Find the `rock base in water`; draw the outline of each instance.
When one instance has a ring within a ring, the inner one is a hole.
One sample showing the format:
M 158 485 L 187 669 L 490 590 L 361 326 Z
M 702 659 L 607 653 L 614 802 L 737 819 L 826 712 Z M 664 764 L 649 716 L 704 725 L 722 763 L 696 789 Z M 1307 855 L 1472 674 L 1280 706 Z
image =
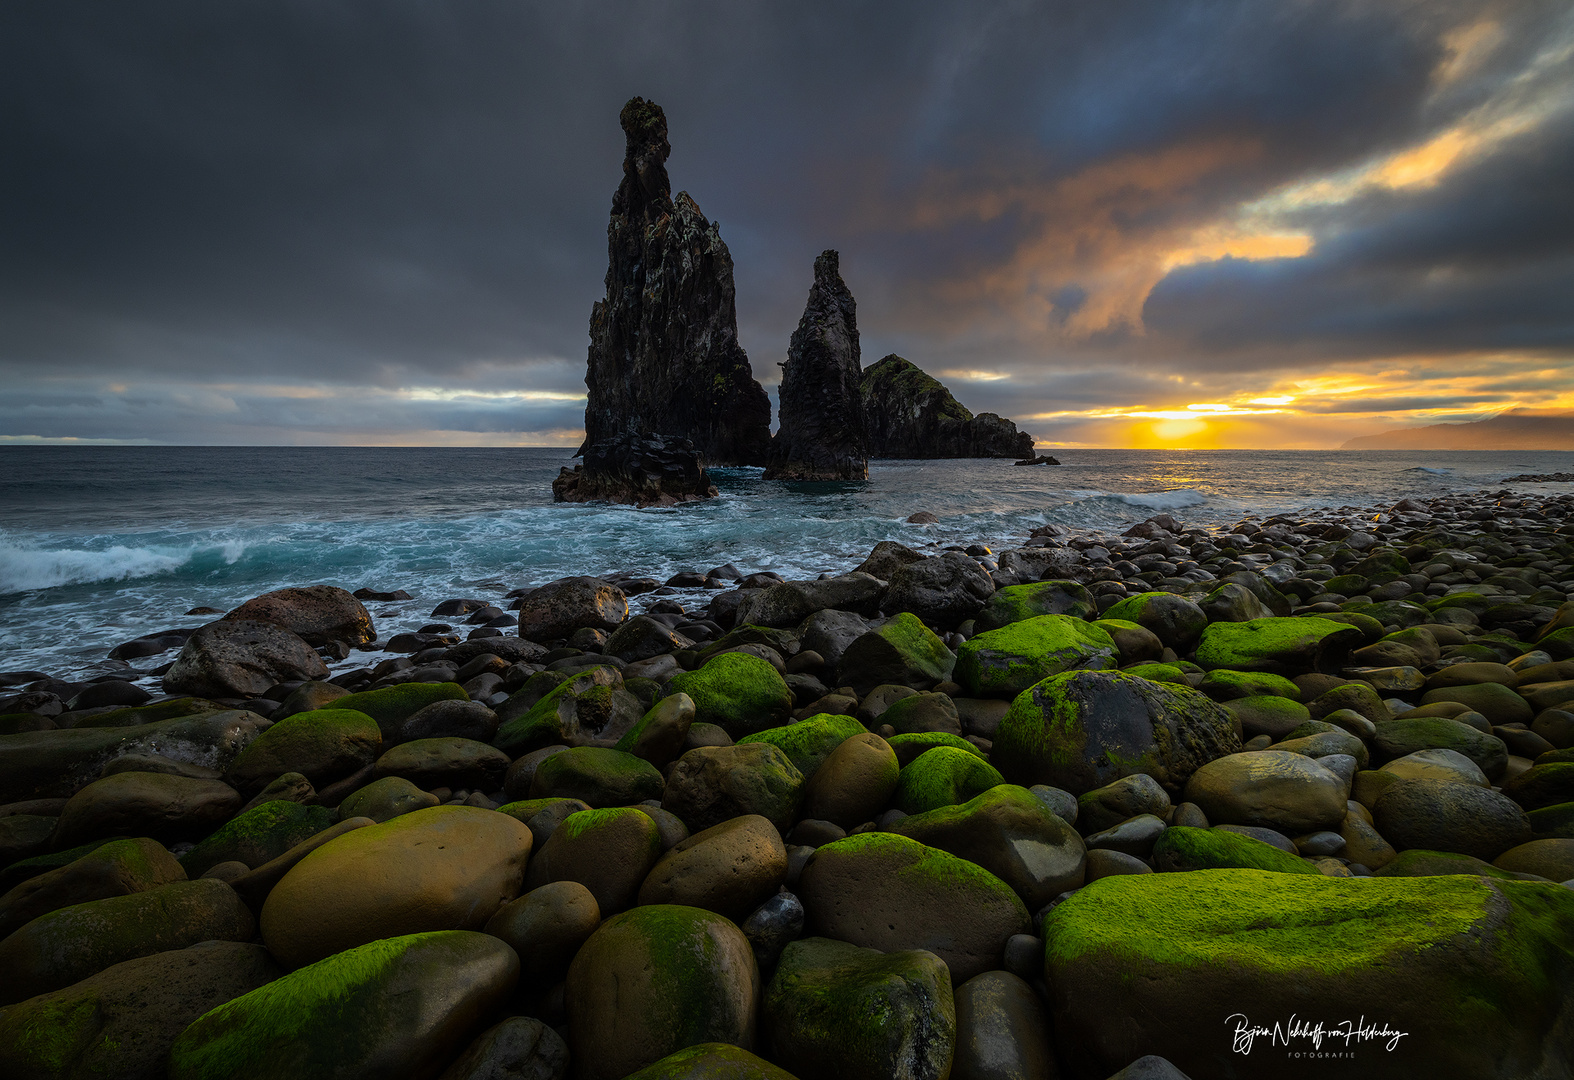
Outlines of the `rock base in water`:
M 562 469 L 552 486 L 555 502 L 603 501 L 651 506 L 667 506 L 717 496 L 717 490 L 712 484 L 691 441 L 660 435 L 623 435 L 589 446 L 584 452 L 584 465 Z

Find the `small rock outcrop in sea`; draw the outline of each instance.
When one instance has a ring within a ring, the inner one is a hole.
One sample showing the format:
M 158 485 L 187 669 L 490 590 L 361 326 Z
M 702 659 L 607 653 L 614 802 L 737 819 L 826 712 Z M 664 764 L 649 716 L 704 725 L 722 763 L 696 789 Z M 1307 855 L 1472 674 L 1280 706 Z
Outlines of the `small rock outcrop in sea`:
M 562 469 L 552 485 L 554 501 L 581 502 L 591 501 L 632 502 L 641 507 L 664 506 L 715 496 L 717 492 L 700 463 L 699 455 L 689 440 L 666 436 L 623 433 L 586 447 L 583 465 Z
M 1018 432 L 1014 423 L 989 412 L 975 416 L 959 403 L 945 386 L 902 357 L 892 353 L 863 372 L 861 390 L 869 438 L 870 457 L 912 459 L 987 457 L 1025 459 L 1033 457 L 1033 438 L 1025 432 Z
M 803 316 L 791 338 L 781 386 L 780 429 L 772 441 L 766 478 L 803 480 L 867 480 L 868 440 L 860 388 L 861 363 L 855 300 L 839 274 L 839 253 L 826 249 L 814 262 L 814 279 Z
M 615 195 L 608 230 L 609 265 L 604 299 L 596 303 L 591 314 L 585 428 L 586 477 L 574 486 L 580 499 L 617 499 L 616 476 L 595 476 L 602 463 L 621 448 L 612 441 L 624 435 L 659 435 L 692 443 L 700 464 L 765 464 L 769 442 L 770 404 L 738 342 L 732 260 L 716 224 L 708 221 L 687 192 L 673 197 L 664 163 L 670 152 L 665 115 L 657 104 L 633 97 L 619 116 L 626 136 L 625 176 Z M 709 486 L 701 483 L 686 494 L 703 498 Z

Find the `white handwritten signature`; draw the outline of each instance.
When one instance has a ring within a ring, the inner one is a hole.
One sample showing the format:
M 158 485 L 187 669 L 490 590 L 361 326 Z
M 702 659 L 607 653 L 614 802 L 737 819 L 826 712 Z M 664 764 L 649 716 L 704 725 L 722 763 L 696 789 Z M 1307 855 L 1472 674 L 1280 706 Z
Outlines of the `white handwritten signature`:
M 1374 1040 L 1386 1039 L 1386 1050 L 1393 1051 L 1401 1038 L 1409 1033 L 1391 1029 L 1386 1022 L 1379 1026 L 1375 1022 L 1368 1024 L 1363 1016 L 1357 1021 L 1346 1020 L 1327 1026 L 1321 1021 L 1313 1022 L 1300 1019 L 1293 1013 L 1287 1022 L 1276 1021 L 1269 1027 L 1253 1024 L 1244 1013 L 1234 1013 L 1225 1020 L 1227 1025 L 1234 1025 L 1232 1050 L 1243 1055 L 1250 1053 L 1258 1036 L 1267 1039 L 1270 1046 L 1282 1045 L 1289 1046 L 1292 1039 L 1309 1039 L 1314 1049 L 1320 1049 L 1324 1039 L 1332 1040 L 1343 1039 L 1346 1047 Z

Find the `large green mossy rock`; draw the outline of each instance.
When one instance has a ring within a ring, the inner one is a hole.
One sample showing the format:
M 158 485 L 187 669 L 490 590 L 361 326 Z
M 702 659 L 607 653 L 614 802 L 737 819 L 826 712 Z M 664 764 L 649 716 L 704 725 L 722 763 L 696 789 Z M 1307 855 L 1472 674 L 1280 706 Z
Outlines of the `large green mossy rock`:
M 1235 720 L 1221 706 L 1199 692 L 1173 684 L 1158 684 L 1119 672 L 1074 671 L 1051 677 L 1018 695 L 996 732 L 990 759 L 1008 781 L 1026 787 L 1045 784 L 1079 794 L 1135 773 L 1148 773 L 1170 792 L 1177 793 L 1196 769 L 1219 756 L 1240 750 L 1241 743 Z
M 926 689 L 952 677 L 957 657 L 918 617 L 908 612 L 901 612 L 879 627 L 855 639 L 844 651 L 837 667 L 837 684 L 853 687 L 861 697 L 877 686 L 891 684 Z
M 189 878 L 199 878 L 211 867 L 223 862 L 238 861 L 255 868 L 283 854 L 291 848 L 332 825 L 336 817 L 335 812 L 325 807 L 303 805 L 282 800 L 274 800 L 259 805 L 238 815 L 179 859 Z
M 1507 746 L 1496 736 L 1486 734 L 1467 724 L 1445 717 L 1401 717 L 1377 724 L 1377 731 L 1372 741 L 1372 748 L 1379 761 L 1391 761 L 1419 751 L 1445 749 L 1459 753 L 1473 761 L 1489 779 L 1501 779 L 1508 765 Z
M 545 746 L 565 742 L 582 735 L 599 737 L 601 732 L 615 732 L 619 738 L 634 727 L 642 716 L 643 706 L 635 696 L 623 689 L 621 674 L 611 666 L 599 666 L 557 682 L 549 691 L 536 696 L 542 685 L 527 685 L 497 709 L 501 723 L 492 741 L 494 746 L 514 758 Z M 530 682 L 549 676 L 559 673 L 540 672 Z
M 571 798 L 581 800 L 593 807 L 624 806 L 662 797 L 663 779 L 660 771 L 651 763 L 628 752 L 602 747 L 572 747 L 542 760 L 536 771 L 531 788 L 531 798 Z
M 1228 830 L 1185 827 L 1171 827 L 1163 832 L 1155 843 L 1152 856 L 1155 866 L 1162 871 L 1187 871 L 1228 868 L 1254 869 L 1292 874 L 1318 874 L 1316 870 L 1300 858 L 1262 841 Z
M 963 803 L 912 815 L 892 824 L 888 830 L 980 865 L 1013 888 L 1031 912 L 1041 909 L 1058 895 L 1081 887 L 1084 881 L 1086 849 L 1081 835 L 1032 793 L 1016 785 L 1000 784 Z
M 109 760 L 129 754 L 154 754 L 223 771 L 269 724 L 263 717 L 245 710 L 230 710 L 128 727 L 55 729 L 23 732 L 0 736 L 0 805 L 40 798 L 67 798 L 98 777 Z
M 1337 671 L 1343 664 L 1350 650 L 1362 643 L 1362 634 L 1358 629 L 1344 624 L 1309 616 L 1254 619 L 1246 622 L 1223 622 L 1210 624 L 1203 632 L 1196 651 L 1196 662 L 1205 669 L 1223 668 L 1246 672 L 1258 671 L 1291 676 L 1317 671 Z
M 1107 632 L 1091 623 L 1065 615 L 1042 615 L 1016 622 L 1001 628 L 976 635 L 962 644 L 957 655 L 955 677 L 973 696 L 1012 699 L 1042 679 L 1071 669 L 1103 670 L 1118 667 L 1118 650 Z
M 1219 702 L 1259 696 L 1276 696 L 1300 703 L 1302 696 L 1301 691 L 1291 679 L 1267 672 L 1244 672 L 1221 668 L 1207 672 L 1196 688 Z
M 770 663 L 758 657 L 744 653 L 723 653 L 712 658 L 695 671 L 681 673 L 670 680 L 666 693 L 686 693 L 693 701 L 696 709 L 695 722 L 716 724 L 735 739 L 784 724 L 793 709 L 794 696 L 782 677 Z
M 16 1080 L 110 1077 L 138 1080 L 165 1077 L 170 1048 L 187 1026 L 207 1011 L 273 981 L 282 972 L 262 946 L 248 943 L 212 941 L 122 962 L 69 987 L 29 999 L 0 1012 L 0 1075 Z
M 605 920 L 582 946 L 570 966 L 565 988 L 570 1044 L 577 1077 L 587 1080 L 619 1080 L 681 1049 L 703 1043 L 725 1042 L 750 1051 L 754 1047 L 760 980 L 751 945 L 738 928 L 723 916 L 697 908 L 665 903 L 641 906 Z
M 1097 607 L 1087 589 L 1079 583 L 1066 580 L 1050 580 L 1033 583 L 1009 586 L 997 590 L 975 618 L 975 630 L 981 633 L 995 630 L 1013 623 L 1046 615 L 1064 615 L 1083 620 L 1090 620 L 1098 616 Z
M 803 1077 L 836 1077 L 840 1080 L 886 1080 L 895 1076 L 920 1080 L 942 1080 L 950 1072 L 956 1039 L 956 1016 L 949 971 L 940 959 L 928 951 L 882 952 L 824 938 L 809 938 L 788 944 L 765 994 L 761 1023 L 774 1059 Z
M 796 723 L 759 732 L 738 740 L 739 744 L 762 742 L 771 744 L 784 752 L 805 778 L 811 777 L 828 756 L 845 740 L 866 731 L 862 723 L 850 716 L 821 713 Z
M 1242 869 L 1109 877 L 1094 882 L 1051 911 L 1044 920 L 1045 970 L 1057 1045 L 1075 1075 L 1104 1076 L 1145 1054 L 1160 1054 L 1191 1076 L 1273 1077 L 1326 1075 L 1328 1061 L 1292 1058 L 1262 1034 L 1247 1054 L 1236 1040 L 1239 1026 L 1287 1029 L 1292 1018 L 1326 1027 L 1322 1050 L 1352 1054 L 1337 1061 L 1340 1077 L 1547 1077 L 1568 1075 L 1574 1046 L 1567 1036 L 1574 1019 L 1574 892 L 1552 885 L 1458 876 L 1431 878 L 1333 878 Z M 1349 1022 L 1402 1034 L 1327 1042 L 1327 1029 Z M 1290 1053 L 1315 1051 L 1309 1037 L 1291 1038 Z
M 372 717 L 382 730 L 384 739 L 391 743 L 397 739 L 399 730 L 405 721 L 423 708 L 438 701 L 449 700 L 469 701 L 469 695 L 455 682 L 434 683 L 411 682 L 353 694 L 333 700 L 332 707 L 337 710 L 355 710 Z
M 819 847 L 801 872 L 798 891 L 805 908 L 808 933 L 887 952 L 920 949 L 934 953 L 947 963 L 954 986 L 998 965 L 1006 941 L 1015 934 L 1028 932 L 1028 911 L 1011 886 L 977 864 L 904 836 L 872 831 L 854 835 Z
M 941 746 L 926 750 L 900 771 L 896 790 L 892 798 L 893 806 L 907 814 L 919 814 L 942 807 L 958 805 L 1004 782 L 1000 773 L 977 754 L 953 747 Z
M 1564 761 L 1549 761 L 1543 764 L 1538 764 L 1507 781 L 1503 786 L 1504 793 L 1515 800 L 1527 810 L 1538 810 L 1564 803 L 1574 801 L 1574 762 Z
M 298 713 L 270 726 L 246 747 L 228 769 L 227 780 L 243 792 L 254 792 L 284 773 L 301 773 L 315 787 L 323 787 L 376 761 L 384 740 L 377 721 L 362 711 L 337 707 Z
M 176 1041 L 170 1055 L 169 1080 L 299 1080 L 310 1077 L 379 1080 L 387 1077 L 434 1078 L 483 1028 L 516 985 L 520 963 L 512 948 L 496 937 L 471 931 L 440 931 L 379 940 L 335 954 L 209 1011 L 194 1022 Z
M 1102 614 L 1105 619 L 1115 619 L 1133 622 L 1153 632 L 1168 647 L 1179 653 L 1189 652 L 1208 623 L 1207 616 L 1197 604 L 1183 597 L 1165 592 L 1146 592 L 1121 600 Z

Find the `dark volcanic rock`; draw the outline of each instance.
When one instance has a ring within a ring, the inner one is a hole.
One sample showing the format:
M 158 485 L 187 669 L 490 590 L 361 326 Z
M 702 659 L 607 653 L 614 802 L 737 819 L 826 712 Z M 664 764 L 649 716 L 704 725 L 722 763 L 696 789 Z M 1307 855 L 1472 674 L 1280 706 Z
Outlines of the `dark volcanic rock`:
M 1017 430 L 1013 423 L 989 412 L 974 416 L 952 396 L 945 386 L 902 357 L 891 354 L 863 372 L 861 390 L 869 440 L 870 458 L 935 458 L 992 457 L 1020 459 L 1033 458 L 1033 438 Z
M 814 280 L 801 321 L 791 338 L 781 386 L 780 430 L 771 443 L 767 478 L 806 480 L 867 480 L 868 440 L 860 388 L 861 358 L 854 298 L 838 273 L 839 253 L 827 249 L 814 262 Z
M 585 449 L 589 450 L 626 433 L 667 435 L 691 441 L 703 464 L 765 464 L 769 440 L 770 405 L 737 339 L 732 260 L 717 228 L 685 192 L 673 198 L 664 164 L 670 152 L 665 115 L 656 104 L 633 97 L 619 116 L 626 136 L 625 176 L 614 198 L 608 233 L 609 259 L 605 299 L 596 303 L 591 316 Z M 587 459 L 586 474 L 596 471 Z
M 666 436 L 625 433 L 584 448 L 584 465 L 562 469 L 552 485 L 554 501 L 565 502 L 607 501 L 636 503 L 639 507 L 666 506 L 718 495 L 700 461 L 699 455 L 690 440 Z

